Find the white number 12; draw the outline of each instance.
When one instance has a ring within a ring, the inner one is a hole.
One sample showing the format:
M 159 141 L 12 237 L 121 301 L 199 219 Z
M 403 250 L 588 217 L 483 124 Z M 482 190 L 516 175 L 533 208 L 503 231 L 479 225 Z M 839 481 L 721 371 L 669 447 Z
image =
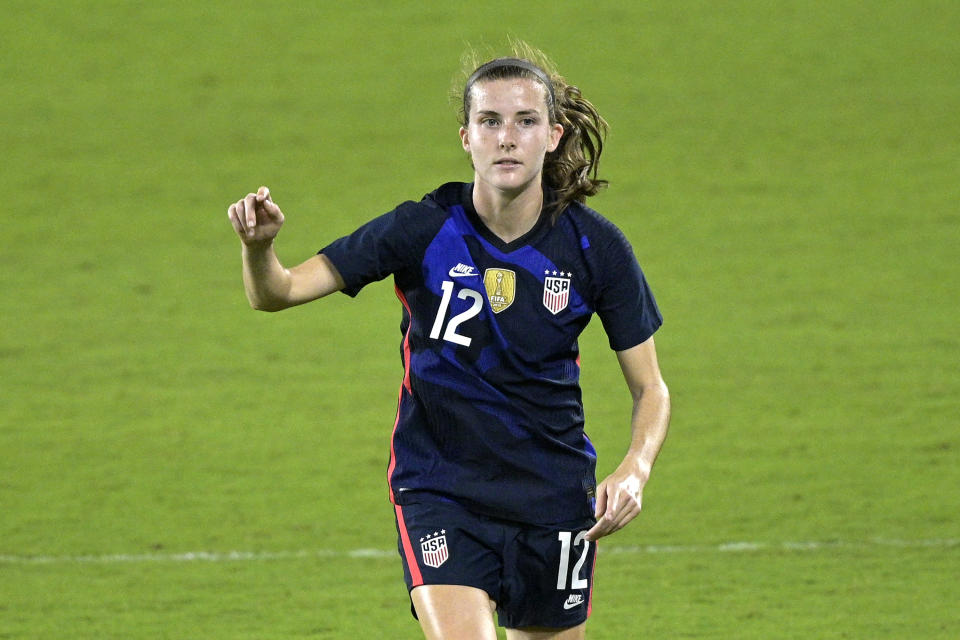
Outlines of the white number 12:
M 587 531 L 580 531 L 573 541 L 573 546 L 577 546 L 583 543 L 583 550 L 578 561 L 575 565 L 571 575 L 571 589 L 582 589 L 588 587 L 588 580 L 580 577 L 580 573 L 587 558 L 590 542 L 584 538 Z M 561 543 L 561 553 L 558 576 L 557 589 L 562 590 L 566 589 L 571 547 L 572 532 L 559 532 L 558 536 Z
M 472 338 L 457 334 L 457 330 L 461 324 L 479 314 L 484 300 L 482 294 L 471 289 L 464 288 L 459 291 L 458 298 L 463 300 L 472 299 L 473 303 L 471 307 L 450 319 L 444 332 L 443 339 L 466 347 L 470 346 Z M 441 330 L 448 311 L 454 286 L 453 281 L 444 281 L 442 285 L 443 295 L 430 335 L 431 339 L 439 339 Z

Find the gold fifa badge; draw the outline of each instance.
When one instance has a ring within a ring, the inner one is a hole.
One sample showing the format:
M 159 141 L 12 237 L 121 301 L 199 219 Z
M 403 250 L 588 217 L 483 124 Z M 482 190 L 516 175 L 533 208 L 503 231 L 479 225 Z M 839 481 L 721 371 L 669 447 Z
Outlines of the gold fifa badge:
M 494 313 L 499 313 L 507 308 L 514 302 L 516 291 L 516 274 L 512 270 L 491 268 L 486 270 L 484 274 L 484 283 L 490 305 Z

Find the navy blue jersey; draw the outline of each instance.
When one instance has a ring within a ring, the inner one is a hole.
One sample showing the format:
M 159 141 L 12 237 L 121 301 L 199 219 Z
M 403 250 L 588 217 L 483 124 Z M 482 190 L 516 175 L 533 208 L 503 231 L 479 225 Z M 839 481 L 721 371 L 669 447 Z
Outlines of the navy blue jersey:
M 546 524 L 592 515 L 591 500 L 595 484 L 595 450 L 585 434 L 580 386 L 578 338 L 594 312 L 600 317 L 613 350 L 624 350 L 646 341 L 662 323 L 661 315 L 626 237 L 610 222 L 584 205 L 573 203 L 554 220 L 544 212 L 531 232 L 507 244 L 487 229 L 472 206 L 472 184 L 448 183 L 418 202 L 407 202 L 322 249 L 346 282 L 344 293 L 355 297 L 363 286 L 392 274 L 402 308 L 402 358 L 404 373 L 388 471 L 392 499 L 402 502 L 405 491 L 426 491 L 454 500 L 479 513 L 522 522 Z

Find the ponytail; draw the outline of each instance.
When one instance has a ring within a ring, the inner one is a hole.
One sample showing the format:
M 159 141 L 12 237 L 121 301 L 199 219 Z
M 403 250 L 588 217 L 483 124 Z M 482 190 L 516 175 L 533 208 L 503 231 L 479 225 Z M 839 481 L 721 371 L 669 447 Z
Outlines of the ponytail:
M 559 85 L 556 119 L 564 128 L 564 133 L 557 148 L 545 157 L 543 173 L 544 185 L 553 191 L 556 199 L 551 205 L 550 213 L 555 217 L 573 202 L 585 202 L 586 197 L 594 195 L 608 185 L 608 181 L 598 177 L 598 165 L 608 125 L 589 101 L 583 98 L 579 88 L 567 84 L 558 76 L 554 76 L 554 82 Z
M 495 59 L 478 66 L 476 53 L 464 58 L 464 78 L 462 91 L 455 91 L 454 95 L 461 99 L 460 123 L 463 127 L 468 125 L 471 94 L 470 90 L 474 82 L 514 78 L 527 78 L 544 84 L 547 104 L 551 124 L 558 123 L 563 126 L 564 133 L 556 149 L 545 156 L 543 171 L 543 185 L 551 198 L 545 207 L 554 219 L 573 202 L 582 203 L 608 185 L 608 181 L 598 178 L 598 165 L 609 126 L 592 104 L 582 96 L 578 87 L 568 84 L 543 53 L 527 44 L 519 41 L 513 43 L 514 57 Z

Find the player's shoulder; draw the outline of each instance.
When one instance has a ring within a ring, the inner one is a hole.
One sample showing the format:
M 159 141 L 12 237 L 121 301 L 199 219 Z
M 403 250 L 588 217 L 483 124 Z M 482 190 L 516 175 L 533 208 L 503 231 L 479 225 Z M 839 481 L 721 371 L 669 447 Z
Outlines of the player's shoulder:
M 419 201 L 409 200 L 398 205 L 395 211 L 400 215 L 407 217 L 414 217 L 418 216 L 428 219 L 444 218 L 448 216 L 450 207 L 462 203 L 464 188 L 469 185 L 456 182 L 450 182 L 442 185 L 436 189 L 424 195 Z
M 577 233 L 583 245 L 607 246 L 612 243 L 623 243 L 628 242 L 622 230 L 611 220 L 599 212 L 583 203 L 573 201 L 558 218 L 558 222 L 567 225 Z
M 446 211 L 451 207 L 457 205 L 464 205 L 465 199 L 469 199 L 470 189 L 470 185 L 462 182 L 449 182 L 442 185 L 433 191 L 423 196 L 420 202 L 423 206 L 439 209 Z
M 447 183 L 428 193 L 419 200 L 407 200 L 396 206 L 387 216 L 397 228 L 414 235 L 431 234 L 441 227 L 449 216 L 449 206 L 457 203 L 456 196 L 461 183 Z

